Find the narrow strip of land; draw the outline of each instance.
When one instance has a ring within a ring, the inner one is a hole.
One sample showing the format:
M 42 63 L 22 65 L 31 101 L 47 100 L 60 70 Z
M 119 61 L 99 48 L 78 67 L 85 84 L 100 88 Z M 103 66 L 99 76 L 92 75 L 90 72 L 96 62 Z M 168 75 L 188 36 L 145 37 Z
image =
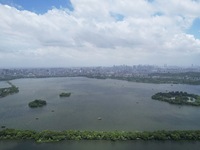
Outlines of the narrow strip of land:
M 11 82 L 7 81 L 7 83 L 12 87 L 0 88 L 0 98 L 5 97 L 12 94 L 17 93 L 19 92 L 19 88 L 12 84 Z
M 41 132 L 38 132 L 30 130 L 23 130 L 9 129 L 5 129 L 1 131 L 0 132 L 0 140 L 35 140 L 35 141 L 40 143 L 47 142 L 56 142 L 64 140 L 107 140 L 116 141 L 137 140 L 190 140 L 199 141 L 200 139 L 200 130 L 185 130 L 167 131 L 163 130 L 159 131 L 151 131 L 135 132 L 113 131 L 109 132 L 93 131 L 79 131 L 75 130 L 59 131 L 50 131 L 46 130 Z

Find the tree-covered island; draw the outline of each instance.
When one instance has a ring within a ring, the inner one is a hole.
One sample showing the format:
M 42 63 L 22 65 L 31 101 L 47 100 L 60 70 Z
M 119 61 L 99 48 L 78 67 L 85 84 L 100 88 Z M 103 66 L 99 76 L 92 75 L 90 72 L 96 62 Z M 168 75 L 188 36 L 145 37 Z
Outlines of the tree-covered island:
M 195 94 L 190 94 L 186 92 L 178 91 L 175 91 L 164 93 L 161 92 L 157 93 L 152 96 L 152 99 L 162 101 L 164 101 L 172 104 L 185 105 L 200 106 L 200 96 Z
M 60 93 L 59 96 L 62 97 L 70 97 L 71 93 L 69 92 L 62 92 L 64 93 Z
M 11 84 L 11 87 L 4 88 L 0 88 L 0 98 L 5 97 L 12 94 L 17 93 L 19 92 L 19 88 L 14 85 L 10 82 L 9 81 L 7 82 L 10 86 Z
M 46 105 L 47 104 L 45 100 L 36 99 L 36 100 L 29 102 L 28 106 L 32 108 L 42 107 Z

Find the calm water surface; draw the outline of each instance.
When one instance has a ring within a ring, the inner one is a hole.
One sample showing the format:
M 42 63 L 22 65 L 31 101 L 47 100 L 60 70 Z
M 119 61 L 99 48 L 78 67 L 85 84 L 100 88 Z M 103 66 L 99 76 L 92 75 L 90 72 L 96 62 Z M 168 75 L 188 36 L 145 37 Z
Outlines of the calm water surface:
M 136 83 L 132 82 L 113 80 L 109 79 L 103 80 L 83 78 L 47 78 L 43 79 L 18 79 L 11 82 L 20 88 L 20 93 L 12 95 L 0 99 L 0 126 L 5 126 L 8 128 L 42 130 L 50 129 L 51 130 L 66 130 L 70 129 L 83 130 L 94 130 L 105 131 L 122 130 L 131 131 L 156 130 L 160 130 L 164 129 L 168 130 L 183 129 L 200 129 L 200 108 L 191 106 L 181 106 L 173 105 L 163 102 L 152 100 L 151 97 L 154 93 L 158 92 L 173 91 L 177 90 L 200 95 L 200 86 L 186 85 L 154 84 Z M 43 99 L 47 101 L 48 105 L 42 108 L 32 109 L 28 107 L 28 103 L 35 99 Z M 73 142 L 66 143 L 62 143 L 66 146 L 75 145 L 85 145 L 91 146 L 97 144 L 103 145 L 99 142 L 77 142 L 79 143 Z M 113 143 L 103 142 L 106 147 L 118 149 L 112 146 L 119 145 L 124 146 L 122 143 L 118 142 L 113 145 Z M 68 98 L 60 98 L 59 95 L 62 92 L 70 92 L 73 94 Z M 137 143 L 128 142 L 125 145 L 132 147 L 143 144 L 136 142 Z M 0 87 L 8 87 L 7 82 L 0 82 Z M 152 146 L 161 144 L 156 142 L 146 142 Z M 11 142 L 11 144 L 19 146 L 22 144 L 18 142 Z M 178 143 L 172 143 L 175 147 L 181 145 Z M 30 142 L 22 142 L 23 146 Z M 98 116 L 102 118 L 102 120 L 98 120 Z M 170 145 L 169 142 L 163 144 L 166 145 Z M 195 143 L 194 145 L 199 145 L 199 143 Z M 4 141 L 2 145 L 6 145 Z M 31 142 L 33 146 L 35 145 Z
M 37 144 L 33 142 L 29 141 L 22 142 L 18 141 L 0 141 L 0 149 L 3 150 L 54 150 L 199 150 L 200 144 L 200 142 L 191 142 L 187 141 L 177 142 L 168 141 L 164 142 L 154 141 L 133 141 L 119 142 L 99 141 L 67 141 L 56 143 L 49 143 Z

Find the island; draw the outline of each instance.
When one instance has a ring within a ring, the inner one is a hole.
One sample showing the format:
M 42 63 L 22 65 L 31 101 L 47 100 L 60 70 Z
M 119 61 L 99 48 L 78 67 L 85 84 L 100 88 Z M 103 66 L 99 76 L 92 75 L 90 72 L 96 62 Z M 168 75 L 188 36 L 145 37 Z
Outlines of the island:
M 185 105 L 200 106 L 200 96 L 195 94 L 190 94 L 186 92 L 178 91 L 171 91 L 173 92 L 168 92 L 164 93 L 160 92 L 153 95 L 152 98 L 152 99 L 156 100 L 163 101 L 170 103 L 170 104 Z
M 11 84 L 11 87 L 4 88 L 0 88 L 0 98 L 5 97 L 12 94 L 17 93 L 19 92 L 19 88 L 14 85 L 10 82 L 9 81 L 7 82 L 10 86 Z
M 43 107 L 44 106 L 47 104 L 45 100 L 36 99 L 36 100 L 29 102 L 28 106 L 31 108 Z
M 61 97 L 70 97 L 71 93 L 69 92 L 70 93 L 64 92 L 58 95 Z
M 34 140 L 39 143 L 50 142 L 56 142 L 66 140 L 98 140 L 117 141 L 138 140 L 160 140 L 164 141 L 169 140 L 173 141 L 184 140 L 200 141 L 200 130 L 181 130 L 167 131 L 163 130 L 153 131 L 133 131 L 129 132 L 121 131 L 80 131 L 76 130 L 54 131 L 46 130 L 39 132 L 31 130 L 27 130 L 7 129 L 3 129 L 5 130 L 0 130 L 0 140 Z

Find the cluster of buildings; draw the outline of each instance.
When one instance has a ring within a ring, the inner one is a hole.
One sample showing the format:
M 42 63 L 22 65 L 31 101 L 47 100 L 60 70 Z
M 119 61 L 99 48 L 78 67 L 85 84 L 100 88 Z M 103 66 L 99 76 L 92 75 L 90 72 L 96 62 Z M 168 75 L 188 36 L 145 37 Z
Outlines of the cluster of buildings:
M 94 77 L 100 78 L 115 77 L 145 77 L 145 78 L 153 75 L 158 78 L 160 74 L 169 74 L 169 73 L 173 74 L 180 73 L 193 72 L 200 73 L 200 68 L 199 66 L 191 67 L 181 67 L 163 66 L 163 67 L 148 65 L 136 65 L 132 66 L 122 65 L 120 66 L 104 67 L 98 66 L 100 67 L 82 67 L 62 68 L 20 68 L 0 69 L 0 80 L 14 79 L 17 78 L 30 78 L 51 77 L 75 77 L 79 76 Z

